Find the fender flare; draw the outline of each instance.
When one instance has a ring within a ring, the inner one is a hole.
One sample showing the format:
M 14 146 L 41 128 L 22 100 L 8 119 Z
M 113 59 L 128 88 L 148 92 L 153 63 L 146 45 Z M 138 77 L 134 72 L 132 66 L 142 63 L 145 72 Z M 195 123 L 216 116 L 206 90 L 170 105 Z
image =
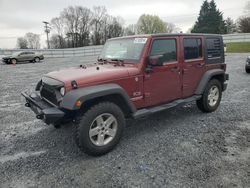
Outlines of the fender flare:
M 76 89 L 71 91 L 64 96 L 62 101 L 60 105 L 60 107 L 68 110 L 77 110 L 80 108 L 75 106 L 75 105 L 77 101 L 81 101 L 83 103 L 88 100 L 94 99 L 96 98 L 114 94 L 117 94 L 121 96 L 124 100 L 128 106 L 131 112 L 134 113 L 136 110 L 136 108 L 130 99 L 130 98 L 125 90 L 120 86 L 116 84 L 101 84 L 103 85 L 99 85 L 82 88 Z
M 213 76 L 222 75 L 224 76 L 225 75 L 225 71 L 221 69 L 215 69 L 211 70 L 208 70 L 203 76 L 195 92 L 196 95 L 200 95 L 203 94 L 204 91 L 207 84 L 211 79 Z

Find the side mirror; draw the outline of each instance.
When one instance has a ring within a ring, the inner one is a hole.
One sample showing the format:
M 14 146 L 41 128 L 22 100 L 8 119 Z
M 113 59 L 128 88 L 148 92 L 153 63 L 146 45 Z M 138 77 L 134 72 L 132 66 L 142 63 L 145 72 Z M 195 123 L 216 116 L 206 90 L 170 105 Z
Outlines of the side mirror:
M 151 66 L 163 66 L 163 63 L 162 59 L 163 55 L 156 55 L 154 56 L 149 56 L 148 61 L 148 65 Z

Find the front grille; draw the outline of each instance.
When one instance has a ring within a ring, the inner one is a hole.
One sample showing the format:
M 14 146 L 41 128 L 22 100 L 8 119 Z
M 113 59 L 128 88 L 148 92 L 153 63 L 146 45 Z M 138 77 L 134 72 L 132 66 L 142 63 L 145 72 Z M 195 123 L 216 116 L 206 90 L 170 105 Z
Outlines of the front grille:
M 56 96 L 55 89 L 49 88 L 48 86 L 44 85 L 43 85 L 40 92 L 42 98 L 43 98 L 47 100 L 56 105 L 58 105 L 57 97 Z

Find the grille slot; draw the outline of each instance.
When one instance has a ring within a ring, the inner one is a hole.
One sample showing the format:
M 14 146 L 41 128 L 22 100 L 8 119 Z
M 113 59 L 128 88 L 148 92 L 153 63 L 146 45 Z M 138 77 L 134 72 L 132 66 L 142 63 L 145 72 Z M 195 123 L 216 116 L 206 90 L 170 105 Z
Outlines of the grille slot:
M 42 85 L 42 88 L 40 92 L 42 98 L 44 98 L 52 103 L 56 105 L 58 105 L 58 103 L 55 91 L 54 89 L 47 87 L 49 86 L 44 85 L 43 87 Z

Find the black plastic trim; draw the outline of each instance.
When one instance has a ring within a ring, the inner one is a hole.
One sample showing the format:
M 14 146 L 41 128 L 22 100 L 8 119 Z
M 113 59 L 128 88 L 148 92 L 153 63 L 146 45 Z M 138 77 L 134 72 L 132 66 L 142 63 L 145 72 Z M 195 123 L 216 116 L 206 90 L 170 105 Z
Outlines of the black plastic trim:
M 205 73 L 202 78 L 195 92 L 196 95 L 200 95 L 203 94 L 204 91 L 207 84 L 212 77 L 218 75 L 224 75 L 224 83 L 226 80 L 227 77 L 228 79 L 228 74 L 226 74 L 224 70 L 220 69 L 212 69 L 214 70 L 210 70 Z
M 61 110 L 55 107 L 53 107 L 48 103 L 41 99 L 37 93 L 28 94 L 27 92 L 22 92 L 21 94 L 25 97 L 26 101 L 26 102 L 25 106 L 31 108 L 31 110 L 35 113 L 37 118 L 40 119 L 41 119 L 47 124 L 52 124 L 56 122 L 59 122 L 65 115 L 65 113 Z
M 159 106 L 148 108 L 144 108 L 139 110 L 133 114 L 133 118 L 137 119 L 140 118 L 147 116 L 154 113 L 158 112 L 175 107 L 179 105 L 183 105 L 183 104 L 198 100 L 199 99 L 201 98 L 201 95 L 195 95 L 189 98 L 183 99 L 179 99 L 169 103 L 164 104 Z
M 102 84 L 104 85 L 99 85 L 82 88 L 76 89 L 69 92 L 64 96 L 62 102 L 60 103 L 60 107 L 70 110 L 76 110 L 80 108 L 75 106 L 76 102 L 76 101 L 80 100 L 83 103 L 88 100 L 93 99 L 100 97 L 103 97 L 108 95 L 117 94 L 121 96 L 125 101 L 130 109 L 130 110 L 133 114 L 136 110 L 136 108 L 130 99 L 130 98 L 126 92 L 123 88 L 116 84 Z

